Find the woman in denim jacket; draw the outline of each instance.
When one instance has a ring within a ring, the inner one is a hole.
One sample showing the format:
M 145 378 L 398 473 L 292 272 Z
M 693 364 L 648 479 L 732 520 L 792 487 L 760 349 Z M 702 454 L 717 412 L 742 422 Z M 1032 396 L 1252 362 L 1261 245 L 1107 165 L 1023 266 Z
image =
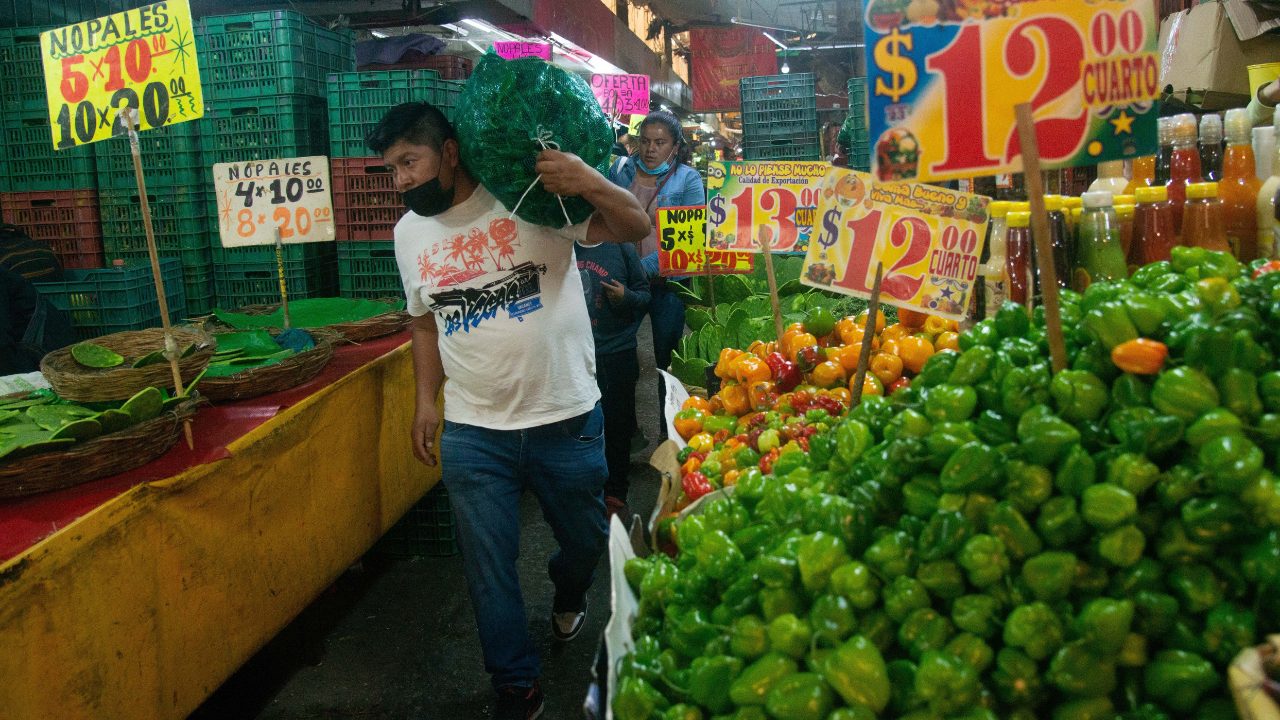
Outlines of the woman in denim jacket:
M 683 333 L 685 323 L 683 301 L 666 286 L 667 282 L 689 283 L 687 278 L 663 278 L 659 277 L 657 222 L 657 208 L 706 205 L 706 193 L 701 176 L 689 163 L 692 153 L 684 138 L 678 119 L 671 113 L 660 111 L 648 114 L 639 127 L 639 153 L 615 161 L 608 176 L 613 183 L 630 191 L 649 215 L 652 225 L 650 235 L 640 242 L 641 266 L 651 282 L 651 298 L 648 310 L 651 319 L 656 366 L 664 370 L 669 367 L 671 355 Z

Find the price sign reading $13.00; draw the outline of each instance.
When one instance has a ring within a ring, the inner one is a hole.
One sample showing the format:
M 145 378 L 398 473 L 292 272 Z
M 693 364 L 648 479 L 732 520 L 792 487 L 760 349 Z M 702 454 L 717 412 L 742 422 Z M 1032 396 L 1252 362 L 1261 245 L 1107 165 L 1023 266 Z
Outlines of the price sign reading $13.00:
M 807 249 L 814 222 L 815 186 L 832 167 L 824 162 L 751 161 L 747 162 L 710 162 L 708 168 L 708 189 L 709 247 L 718 250 L 737 250 L 747 252 L 761 252 L 760 240 L 764 239 L 773 252 L 802 252 Z
M 1013 106 L 1026 102 L 1032 107 L 1042 168 L 1054 169 L 1155 154 L 1157 102 L 1160 87 L 1155 6 L 1148 0 L 968 0 L 958 3 L 939 3 L 934 0 L 869 0 L 865 10 L 870 136 L 873 146 L 873 171 L 880 181 L 952 179 L 1021 171 L 1021 150 Z
M 837 167 L 819 184 L 817 212 L 818 222 L 801 274 L 801 284 L 870 299 L 878 262 L 883 265 L 880 302 L 959 320 L 964 318 L 973 289 L 988 218 L 988 198 L 915 183 L 873 183 L 871 175 Z
M 122 107 L 137 109 L 141 131 L 201 118 L 205 114 L 188 0 L 170 0 L 40 33 L 41 51 L 54 147 L 64 149 L 126 134 Z
M 712 274 L 749 274 L 754 270 L 752 253 L 707 249 L 706 206 L 661 207 L 657 212 L 659 274 L 663 277 L 668 277 L 708 273 L 707 262 Z
M 274 244 L 276 229 L 285 244 L 336 240 L 329 183 L 328 158 L 320 156 L 298 158 L 214 164 L 213 170 L 219 230 L 222 247 Z

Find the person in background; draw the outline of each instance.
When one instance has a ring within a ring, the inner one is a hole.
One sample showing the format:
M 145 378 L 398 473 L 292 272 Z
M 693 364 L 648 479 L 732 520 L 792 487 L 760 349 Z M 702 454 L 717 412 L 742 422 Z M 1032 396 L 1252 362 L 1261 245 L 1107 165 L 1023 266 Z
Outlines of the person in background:
M 41 359 L 48 353 L 75 343 L 78 339 L 68 317 L 42 296 L 30 280 L 0 263 L 0 376 L 38 371 Z
M 634 194 L 652 223 L 650 233 L 640 242 L 639 253 L 642 259 L 642 266 L 651 283 L 651 297 L 648 313 L 651 320 L 656 367 L 664 370 L 669 367 L 672 353 L 683 333 L 685 325 L 683 300 L 668 287 L 669 282 L 689 283 L 683 278 L 666 279 L 659 276 L 657 222 L 657 209 L 667 207 L 706 205 L 706 193 L 701 176 L 690 164 L 692 153 L 685 139 L 678 119 L 670 112 L 658 111 L 646 116 L 639 126 L 638 152 L 614 163 L 610 170 L 610 181 Z
M 627 503 L 628 482 L 632 437 L 637 427 L 635 394 L 639 373 L 636 334 L 650 299 L 650 287 L 633 244 L 602 243 L 594 246 L 576 245 L 575 251 L 595 343 L 596 381 L 601 393 L 601 405 L 604 415 L 605 452 L 609 475 L 604 487 L 604 500 L 609 515 L 620 514 L 625 524 L 629 526 L 632 513 Z
M 20 227 L 5 223 L 0 225 L 0 266 L 21 275 L 32 282 L 58 282 L 63 280 L 63 269 L 57 257 L 47 244 L 31 239 Z

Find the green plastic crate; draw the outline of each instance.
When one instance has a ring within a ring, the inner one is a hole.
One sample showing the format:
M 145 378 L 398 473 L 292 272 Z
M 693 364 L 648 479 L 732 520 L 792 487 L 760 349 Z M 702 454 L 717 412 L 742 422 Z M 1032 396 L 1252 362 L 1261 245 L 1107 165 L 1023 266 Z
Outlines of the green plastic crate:
M 51 27 L 24 27 L 0 30 L 0 112 L 42 111 L 47 114 L 47 103 L 40 47 L 39 34 Z
M 458 552 L 455 528 L 447 491 L 443 484 L 437 484 L 394 525 L 384 535 L 374 546 L 374 551 L 391 557 L 438 556 L 450 556 Z
M 34 283 L 39 292 L 70 319 L 79 338 L 85 340 L 113 333 L 161 326 L 161 317 L 150 264 L 139 267 L 126 267 L 91 270 L 65 270 L 63 283 Z M 167 306 L 171 319 L 186 316 L 185 298 L 181 262 L 176 259 L 161 259 L 162 279 L 165 285 Z
M 180 257 L 178 253 L 166 252 L 161 253 L 162 258 L 178 257 L 182 263 L 182 279 L 187 317 L 198 317 L 209 314 L 216 306 L 213 264 L 210 249 L 199 251 L 182 251 Z M 150 267 L 149 253 L 143 252 L 113 253 L 108 259 L 108 264 L 120 259 L 126 267 Z
M 740 78 L 739 85 L 744 142 L 756 139 L 784 137 L 817 132 L 818 128 L 814 75 L 809 73 Z
M 9 190 L 14 192 L 97 188 L 97 180 L 94 148 L 87 144 L 63 150 L 54 148 L 47 110 L 39 111 L 6 112 L 0 115 L 0 122 L 3 126 L 3 139 L 4 153 L 0 157 L 0 176 L 9 178 Z
M 271 95 L 299 94 L 323 97 L 326 91 L 326 80 L 329 73 L 355 71 L 354 32 L 346 29 L 331 30 L 312 23 L 302 13 L 286 10 L 203 17 L 196 25 L 196 44 L 206 100 L 253 98 Z
M 210 246 L 208 210 L 212 190 L 205 186 L 148 189 L 148 200 L 152 217 L 152 225 L 158 251 L 163 255 L 181 257 L 185 263 L 194 262 L 206 254 Z M 141 211 L 141 199 L 137 189 L 114 188 L 99 190 L 100 209 L 105 251 L 110 261 L 113 254 L 127 254 L 148 251 L 146 233 Z
M 276 263 L 276 251 L 274 245 L 257 245 L 226 248 L 222 246 L 220 240 L 215 236 L 212 243 L 212 259 L 215 264 L 242 263 Z M 334 242 L 293 243 L 282 245 L 282 257 L 285 262 L 304 262 L 308 263 L 325 262 L 332 263 L 336 258 L 337 251 Z
M 329 157 L 338 158 L 374 156 L 365 146 L 364 139 L 390 108 L 406 102 L 428 102 L 441 108 L 450 119 L 457 100 L 454 84 L 440 79 L 436 70 L 392 70 L 384 71 L 330 74 L 327 81 L 329 105 L 328 114 L 330 138 Z
M 247 305 L 280 303 L 279 275 L 276 262 L 220 262 L 215 259 L 214 266 L 215 290 L 219 307 L 223 309 L 234 309 Z M 302 299 L 324 297 L 333 297 L 337 295 L 337 271 L 336 262 L 332 257 L 320 260 L 285 260 L 284 265 L 284 275 L 288 294 L 291 299 Z
M 199 120 L 203 162 L 206 168 L 218 163 L 327 155 L 329 148 L 328 116 L 325 99 L 301 95 L 282 95 L 247 99 L 206 101 L 205 117 Z
M 404 290 L 395 255 L 394 241 L 355 241 L 337 243 L 340 293 L 342 297 L 376 299 L 391 297 L 403 297 Z
M 212 169 L 203 165 L 198 121 L 190 121 L 147 130 L 139 134 L 141 157 L 145 179 L 149 192 L 153 189 L 187 187 L 211 183 Z M 112 140 L 91 144 L 95 153 L 98 188 L 137 188 L 131 150 L 127 142 Z

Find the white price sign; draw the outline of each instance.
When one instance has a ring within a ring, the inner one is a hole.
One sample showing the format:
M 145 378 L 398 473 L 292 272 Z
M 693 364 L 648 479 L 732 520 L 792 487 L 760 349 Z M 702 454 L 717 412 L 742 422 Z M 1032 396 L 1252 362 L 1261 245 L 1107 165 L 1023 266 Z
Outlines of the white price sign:
M 336 237 L 330 191 L 328 158 L 324 156 L 214 164 L 213 169 L 219 233 L 223 247 L 275 244 L 277 229 L 283 244 L 334 241 Z

